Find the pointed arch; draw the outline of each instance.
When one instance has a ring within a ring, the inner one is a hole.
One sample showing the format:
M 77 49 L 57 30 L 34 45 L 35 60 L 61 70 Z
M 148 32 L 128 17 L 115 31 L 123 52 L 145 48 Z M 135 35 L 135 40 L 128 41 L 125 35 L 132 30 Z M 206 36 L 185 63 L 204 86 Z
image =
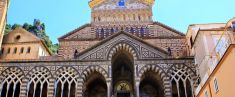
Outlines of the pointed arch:
M 59 97 L 63 96 L 76 97 L 76 92 L 77 94 L 76 89 L 77 83 L 80 75 L 78 71 L 73 67 L 69 66 L 63 66 L 65 67 L 60 67 L 55 73 L 55 79 L 56 77 L 55 84 L 55 91 L 54 95 L 56 95 L 53 97 Z
M 90 66 L 85 69 L 82 73 L 81 75 L 82 81 L 81 83 L 82 85 L 81 89 L 83 94 L 82 93 L 83 97 L 98 96 L 97 93 L 99 94 L 100 93 L 103 95 L 101 96 L 106 96 L 107 87 L 106 80 L 107 82 L 108 75 L 107 71 L 103 68 L 99 66 L 95 65 L 97 66 Z
M 168 74 L 170 74 L 171 86 L 172 96 L 174 97 L 178 96 L 183 97 L 192 97 L 193 95 L 193 90 L 194 88 L 192 87 L 196 87 L 195 80 L 197 79 L 195 71 L 194 71 L 189 67 L 184 64 L 175 64 L 171 66 L 168 71 Z
M 142 78 L 144 77 L 146 73 L 151 72 L 155 73 L 156 76 L 157 74 L 160 78 L 160 80 L 159 78 L 160 82 L 163 82 L 159 84 L 162 85 L 163 92 L 162 92 L 164 96 L 167 96 L 167 93 L 169 93 L 168 89 L 170 88 L 168 84 L 169 84 L 168 81 L 169 79 L 167 75 L 163 69 L 159 66 L 158 65 L 154 65 L 150 64 L 151 65 L 146 65 L 139 70 L 138 72 L 138 76 L 143 80 Z
M 47 97 L 48 93 L 47 90 L 48 92 L 49 84 L 49 79 L 53 77 L 49 69 L 43 66 L 37 66 L 35 67 L 29 71 L 27 75 L 26 75 L 29 80 L 28 82 L 27 91 L 27 97 L 39 97 L 44 96 L 42 97 Z
M 8 67 L 8 68 L 4 70 L 1 74 L 1 92 L 0 97 L 19 97 L 20 95 L 20 89 L 22 84 L 22 80 L 25 76 L 24 72 L 19 68 L 17 67 Z
M 99 66 L 95 65 L 94 66 L 90 66 L 88 67 L 84 70 L 83 71 L 81 75 L 82 81 L 82 83 L 84 83 L 89 75 L 93 72 L 97 72 L 101 74 L 106 78 L 108 78 L 108 72 L 103 68 Z

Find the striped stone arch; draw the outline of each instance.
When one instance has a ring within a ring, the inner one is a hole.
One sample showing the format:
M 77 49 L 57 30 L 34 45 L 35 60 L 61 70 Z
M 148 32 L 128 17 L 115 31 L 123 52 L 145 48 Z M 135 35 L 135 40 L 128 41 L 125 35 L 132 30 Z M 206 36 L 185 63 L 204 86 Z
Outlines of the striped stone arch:
M 11 96 L 19 97 L 24 95 L 20 95 L 20 92 L 21 92 L 20 89 L 22 85 L 23 77 L 24 79 L 25 75 L 22 69 L 18 67 L 12 66 L 14 67 L 9 67 L 2 72 L 0 76 L 0 95 L 3 96 L 3 94 L 5 94 L 6 97 Z M 13 91 L 12 92 L 10 95 L 9 91 Z M 2 92 L 6 92 L 4 93 Z
M 81 75 L 81 85 L 79 87 L 80 89 L 80 93 L 82 96 L 85 89 L 84 85 L 87 80 L 87 77 L 89 77 L 91 73 L 96 72 L 100 73 L 105 79 L 107 81 L 108 76 L 108 72 L 103 68 L 99 66 L 95 65 L 97 66 L 90 66 L 83 70 L 82 74 Z
M 140 69 L 138 73 L 138 76 L 141 78 L 144 74 L 144 73 L 149 71 L 153 71 L 159 74 L 159 76 L 160 76 L 163 83 L 163 85 L 165 97 L 171 97 L 170 94 L 171 94 L 170 91 L 171 93 L 170 88 L 171 88 L 169 84 L 171 84 L 169 82 L 169 78 L 163 69 L 157 65 L 146 65 Z
M 117 43 L 119 44 L 115 44 L 110 50 L 108 54 L 108 60 L 112 60 L 112 56 L 116 54 L 118 51 L 123 50 L 124 50 L 130 53 L 131 54 L 132 54 L 134 60 L 137 60 L 137 53 L 135 49 L 132 47 L 134 46 L 132 46 L 127 43 Z
M 58 68 L 55 73 L 54 75 L 55 79 L 54 83 L 55 85 L 55 90 L 54 97 L 57 97 L 59 95 L 65 94 L 65 93 L 69 95 L 71 97 L 76 97 L 76 96 L 80 97 L 81 95 L 81 91 L 78 87 L 77 89 L 78 83 L 78 82 L 80 75 L 78 71 L 78 70 L 71 66 L 65 66 Z M 67 91 L 63 91 L 63 87 L 62 89 L 61 86 L 64 86 L 64 88 L 66 83 L 69 90 Z M 75 93 L 71 95 L 70 93 Z M 61 92 L 57 92 L 59 91 L 61 90 Z M 71 91 L 73 92 L 70 92 Z
M 72 76 L 74 81 L 77 81 L 80 76 L 80 72 L 79 74 L 78 70 L 71 66 L 65 66 L 58 68 L 54 74 L 54 78 L 56 79 L 60 77 L 62 77 L 67 74 L 69 75 L 67 76 Z
M 50 71 L 47 67 L 41 66 L 37 66 L 33 68 L 26 74 L 27 79 L 28 78 L 31 78 L 31 75 L 35 74 L 37 72 L 48 72 L 46 73 L 50 76 L 48 77 L 53 77 L 52 73 Z
M 9 67 L 2 72 L 0 76 L 2 76 L 0 78 L 2 79 L 0 79 L 2 83 L 3 80 L 7 80 L 4 78 L 11 77 L 11 75 L 14 75 L 14 78 L 21 79 L 25 77 L 25 75 L 22 69 L 18 67 L 15 66 Z
M 27 97 L 34 97 L 35 95 L 48 96 L 53 96 L 53 87 L 48 87 L 52 85 L 53 85 L 53 80 L 50 79 L 53 79 L 53 75 L 52 74 L 48 68 L 43 66 L 37 66 L 33 68 L 27 73 L 27 75 L 26 76 L 28 80 L 27 83 Z M 39 91 L 41 91 L 40 93 L 36 93 Z
M 98 72 L 103 75 L 106 80 L 107 80 L 108 76 L 108 72 L 103 68 L 99 66 L 95 65 L 94 66 L 90 66 L 83 70 L 82 75 L 81 73 L 82 83 L 84 83 L 89 75 L 94 72 Z
M 196 81 L 197 77 L 195 71 L 189 67 L 185 64 L 174 64 L 168 69 L 167 73 L 169 74 L 171 85 L 170 83 L 171 87 L 171 92 L 173 88 L 178 92 L 177 94 L 173 94 L 173 93 L 170 95 L 176 95 L 181 96 L 180 92 L 180 88 L 181 86 L 184 90 L 185 95 L 189 96 L 194 94 L 194 92 L 193 92 L 197 85 L 196 86 Z M 190 86 L 191 88 L 187 87 Z
M 184 64 L 175 64 L 171 66 L 167 71 L 168 74 L 172 74 L 168 76 L 173 76 L 172 73 L 172 71 L 173 73 L 175 69 L 176 71 L 179 70 L 185 70 L 186 72 L 194 82 L 193 84 L 196 85 L 193 87 L 197 87 L 196 82 L 196 81 L 198 77 L 195 70 L 191 69 L 191 68 Z

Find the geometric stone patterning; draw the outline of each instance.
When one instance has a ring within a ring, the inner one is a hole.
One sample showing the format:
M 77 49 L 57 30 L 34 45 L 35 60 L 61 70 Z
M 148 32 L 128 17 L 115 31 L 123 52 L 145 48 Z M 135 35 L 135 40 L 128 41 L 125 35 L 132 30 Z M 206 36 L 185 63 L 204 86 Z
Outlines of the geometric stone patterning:
M 115 50 L 124 49 L 133 54 L 135 59 L 155 59 L 164 58 L 167 56 L 167 52 L 159 48 L 153 47 L 149 45 L 148 45 L 144 42 L 143 42 L 136 38 L 130 37 L 132 35 L 128 35 L 130 34 L 123 32 L 119 32 L 115 38 L 111 37 L 103 41 L 96 47 L 92 49 L 81 53 L 78 57 L 79 60 L 111 60 L 109 59 L 115 51 L 116 52 Z

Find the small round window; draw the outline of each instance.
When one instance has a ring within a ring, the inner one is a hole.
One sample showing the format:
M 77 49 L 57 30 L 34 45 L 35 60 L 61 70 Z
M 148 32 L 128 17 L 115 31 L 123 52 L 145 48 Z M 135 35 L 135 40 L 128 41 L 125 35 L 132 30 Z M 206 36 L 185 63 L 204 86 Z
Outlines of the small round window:
M 18 40 L 22 37 L 19 35 L 18 35 L 14 38 L 17 40 Z

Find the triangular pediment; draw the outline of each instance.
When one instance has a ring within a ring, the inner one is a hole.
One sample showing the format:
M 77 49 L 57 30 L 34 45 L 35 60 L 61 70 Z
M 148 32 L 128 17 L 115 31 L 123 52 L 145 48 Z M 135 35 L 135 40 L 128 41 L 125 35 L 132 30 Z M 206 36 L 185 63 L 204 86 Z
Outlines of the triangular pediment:
M 177 31 L 177 30 L 162 23 L 158 22 L 153 22 L 153 28 L 154 28 L 153 32 L 153 36 L 156 37 L 184 37 L 185 35 L 185 34 L 179 31 Z
M 79 54 L 78 54 L 77 58 L 80 60 L 109 60 L 112 56 L 109 54 L 115 52 L 111 50 L 115 49 L 115 50 L 119 49 L 118 46 L 122 46 L 122 48 L 131 48 L 127 50 L 132 50 L 131 52 L 135 53 L 136 59 L 141 59 L 139 60 L 146 59 L 159 59 L 166 58 L 168 55 L 168 53 L 164 50 L 160 48 L 156 47 L 155 47 L 151 45 L 139 38 L 128 33 L 123 32 L 119 32 L 119 33 L 113 35 L 104 40 L 103 40 L 99 43 L 84 51 Z
M 5 35 L 4 34 L 3 43 L 13 43 L 20 42 L 22 43 L 27 42 L 31 42 L 40 41 L 42 40 L 35 35 L 30 32 L 29 32 L 23 28 L 19 27 L 17 28 Z
M 60 37 L 59 40 L 66 40 L 81 39 L 89 39 L 93 37 L 94 36 L 96 35 L 91 34 L 91 25 L 90 24 L 86 24 L 82 26 L 70 32 L 69 32 L 66 34 Z

